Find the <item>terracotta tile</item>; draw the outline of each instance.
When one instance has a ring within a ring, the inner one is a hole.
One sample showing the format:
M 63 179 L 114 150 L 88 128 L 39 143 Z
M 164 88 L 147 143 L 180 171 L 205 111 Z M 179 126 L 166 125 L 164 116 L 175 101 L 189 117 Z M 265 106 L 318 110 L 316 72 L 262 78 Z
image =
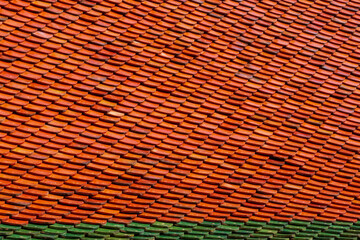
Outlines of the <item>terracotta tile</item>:
M 77 3 L 62 1 L 13 1 L 0 3 L 5 20 L 1 27 L 0 58 L 1 76 L 0 97 L 2 173 L 0 177 L 2 204 L 0 218 L 5 224 L 20 225 L 29 223 L 102 224 L 111 221 L 128 224 L 132 222 L 151 224 L 158 220 L 175 223 L 184 220 L 192 222 L 237 220 L 246 221 L 335 220 L 353 221 L 358 202 L 353 201 L 352 193 L 357 191 L 357 169 L 358 127 L 357 56 L 356 18 L 353 14 L 358 6 L 353 2 L 324 4 L 262 2 L 208 1 L 201 4 L 195 1 L 143 2 L 127 0 L 119 4 L 112 0 Z

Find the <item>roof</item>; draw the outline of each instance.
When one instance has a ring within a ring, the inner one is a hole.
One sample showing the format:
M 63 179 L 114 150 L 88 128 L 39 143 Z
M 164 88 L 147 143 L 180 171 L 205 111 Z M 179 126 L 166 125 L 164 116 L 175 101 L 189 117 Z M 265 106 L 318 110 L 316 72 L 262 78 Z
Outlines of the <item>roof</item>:
M 359 1 L 255 0 L 160 1 L 108 0 L 46 0 L 38 1 L 10 0 L 0 2 L 0 222 L 5 226 L 26 226 L 62 224 L 86 226 L 139 226 L 162 224 L 174 226 L 225 223 L 237 224 L 304 223 L 314 222 L 324 224 L 336 221 L 350 225 L 358 222 L 360 186 L 360 113 L 359 28 Z

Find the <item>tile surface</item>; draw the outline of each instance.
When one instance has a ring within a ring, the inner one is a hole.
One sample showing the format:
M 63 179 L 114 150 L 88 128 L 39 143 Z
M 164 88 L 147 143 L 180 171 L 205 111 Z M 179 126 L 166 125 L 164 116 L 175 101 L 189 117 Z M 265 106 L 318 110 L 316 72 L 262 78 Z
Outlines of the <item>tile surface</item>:
M 236 222 L 255 222 L 259 224 L 272 222 L 341 222 L 355 224 L 359 220 L 360 198 L 360 67 L 360 2 L 353 0 L 316 1 L 298 0 L 191 1 L 80 0 L 46 0 L 38 1 L 10 0 L 0 2 L 0 222 L 5 226 L 45 226 L 38 231 L 63 231 L 63 227 L 50 228 L 46 226 L 118 224 L 131 228 L 132 224 L 144 224 L 152 229 L 153 224 L 190 224 Z M 28 228 L 14 227 L 24 232 Z

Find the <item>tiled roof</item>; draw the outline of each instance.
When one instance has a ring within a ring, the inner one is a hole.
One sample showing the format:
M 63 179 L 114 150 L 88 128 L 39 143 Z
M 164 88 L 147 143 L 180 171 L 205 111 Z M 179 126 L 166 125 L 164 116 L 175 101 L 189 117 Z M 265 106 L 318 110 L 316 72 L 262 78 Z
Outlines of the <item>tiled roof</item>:
M 360 216 L 360 89 L 360 2 L 353 0 L 243 0 L 170 1 L 100 0 L 46 0 L 38 1 L 10 0 L 0 2 L 0 222 L 5 225 L 50 224 L 121 224 L 188 223 L 217 222 L 322 221 L 356 222 Z

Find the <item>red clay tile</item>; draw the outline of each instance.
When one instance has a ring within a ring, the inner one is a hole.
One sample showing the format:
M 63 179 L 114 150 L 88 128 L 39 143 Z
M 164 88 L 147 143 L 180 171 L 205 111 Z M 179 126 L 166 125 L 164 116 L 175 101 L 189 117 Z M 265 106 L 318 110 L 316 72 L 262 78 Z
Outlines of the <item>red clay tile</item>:
M 0 221 L 6 224 L 21 225 L 29 223 L 102 224 L 109 220 L 120 223 L 152 223 L 157 220 L 172 222 L 183 220 L 194 222 L 236 220 L 260 221 L 301 219 L 338 220 L 350 221 L 357 206 L 351 196 L 357 189 L 358 161 L 354 154 L 358 149 L 358 94 L 357 47 L 359 40 L 356 36 L 357 17 L 351 12 L 358 6 L 350 1 L 345 8 L 339 3 L 324 4 L 260 2 L 208 1 L 200 4 L 195 1 L 172 1 L 160 4 L 155 1 L 126 1 L 115 5 L 115 1 L 87 1 L 77 4 L 64 1 L 9 1 L 2 4 L 2 14 L 7 17 L 0 27 L 0 51 L 1 82 L 0 91 L 0 152 L 3 157 L 0 168 L 1 200 L 6 202 L 1 209 Z

